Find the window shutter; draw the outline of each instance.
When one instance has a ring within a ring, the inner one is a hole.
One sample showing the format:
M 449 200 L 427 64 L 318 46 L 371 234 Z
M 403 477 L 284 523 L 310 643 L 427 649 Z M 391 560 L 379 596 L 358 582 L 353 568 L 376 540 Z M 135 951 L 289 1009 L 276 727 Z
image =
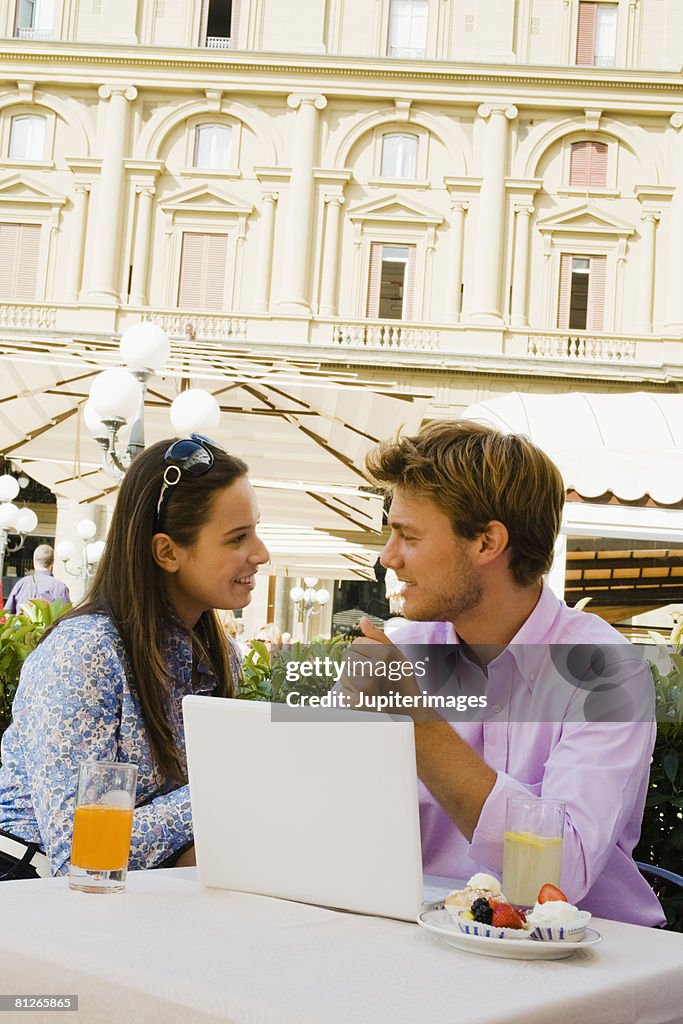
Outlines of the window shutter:
M 376 319 L 379 314 L 379 307 L 382 261 L 383 244 L 372 242 L 370 249 L 370 260 L 368 282 L 368 288 L 366 312 L 366 317 Z
M 204 278 L 205 285 L 202 306 L 209 310 L 222 310 L 224 306 L 225 276 L 227 257 L 227 234 L 208 234 L 206 238 Z
M 605 255 L 590 257 L 590 270 L 587 317 L 587 330 L 602 331 L 604 327 L 605 289 L 606 279 L 606 264 L 607 260 Z
M 232 5 L 230 30 L 231 48 L 237 48 L 239 40 L 239 28 L 241 5 L 241 0 L 233 0 Z
M 590 143 L 586 141 L 582 141 L 571 144 L 570 173 L 569 185 L 574 185 L 583 186 L 588 184 L 588 171 L 589 149 Z
M 209 8 L 209 0 L 201 0 L 200 21 L 199 44 L 201 46 L 206 46 Z
M 36 284 L 41 235 L 41 226 L 30 224 L 0 224 L 0 295 L 19 301 L 34 301 L 36 297 Z
M 405 295 L 403 307 L 403 319 L 408 320 L 413 320 L 415 280 L 416 254 L 416 246 L 409 246 L 409 257 L 405 273 L 404 283 Z
M 184 232 L 183 237 L 178 303 L 178 307 L 217 310 L 223 309 L 223 302 L 227 256 L 227 234 L 205 234 L 193 232 Z
M 558 303 L 557 326 L 560 329 L 567 330 L 569 326 L 570 300 L 571 294 L 572 264 L 572 254 L 562 253 L 560 257 L 560 274 Z
M 608 148 L 606 143 L 590 142 L 588 153 L 588 166 L 587 183 L 592 186 L 599 187 L 606 187 L 607 181 L 607 164 Z
M 594 2 L 586 2 L 582 0 L 579 4 L 576 59 L 576 65 L 594 65 L 595 59 L 595 40 L 598 3 Z

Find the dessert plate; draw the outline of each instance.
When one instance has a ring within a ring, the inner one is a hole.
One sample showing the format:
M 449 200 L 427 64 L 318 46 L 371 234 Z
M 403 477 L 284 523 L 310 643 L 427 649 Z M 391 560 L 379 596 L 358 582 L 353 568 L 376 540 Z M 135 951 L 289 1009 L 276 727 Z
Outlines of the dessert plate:
M 510 940 L 469 935 L 462 932 L 452 923 L 447 911 L 443 909 L 433 909 L 420 914 L 416 921 L 419 925 L 439 936 L 449 945 L 462 950 L 480 955 L 517 959 L 540 959 L 544 960 L 565 958 L 580 950 L 590 949 L 602 941 L 602 937 L 595 929 L 587 928 L 585 937 L 581 942 L 557 941 L 544 941 L 533 939 L 522 939 Z

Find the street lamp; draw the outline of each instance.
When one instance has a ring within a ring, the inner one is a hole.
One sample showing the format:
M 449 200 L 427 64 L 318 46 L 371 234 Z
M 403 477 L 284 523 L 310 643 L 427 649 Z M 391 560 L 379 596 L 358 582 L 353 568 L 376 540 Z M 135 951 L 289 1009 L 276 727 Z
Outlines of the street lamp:
M 34 531 L 38 524 L 38 519 L 35 513 L 30 508 L 20 508 L 13 503 L 20 490 L 20 484 L 12 475 L 4 474 L 0 479 L 0 579 L 3 574 L 5 556 L 6 552 L 13 553 L 21 549 L 24 545 L 26 536 Z M 9 539 L 10 534 L 18 536 L 18 542 L 10 544 Z
M 94 378 L 90 390 L 90 396 L 84 407 L 84 419 L 86 427 L 102 449 L 103 467 L 111 476 L 121 478 L 133 460 L 145 448 L 144 427 L 145 401 L 148 379 L 160 371 L 169 358 L 170 343 L 167 335 L 161 328 L 149 321 L 143 321 L 128 329 L 120 340 L 120 352 L 126 366 L 103 371 Z M 186 436 L 194 432 L 210 435 L 217 427 L 220 419 L 220 408 L 213 395 L 200 389 L 190 388 L 180 393 L 170 407 L 171 424 L 178 435 Z M 118 431 L 135 415 L 125 451 L 119 448 Z
M 71 576 L 80 578 L 85 589 L 88 581 L 96 572 L 96 567 L 102 556 L 105 545 L 104 541 L 94 541 L 97 531 L 95 523 L 89 519 L 82 519 L 76 527 L 81 543 L 80 564 L 77 570 L 70 567 L 76 556 L 77 550 L 73 542 L 69 540 L 61 541 L 56 548 L 56 553 L 62 562 L 65 573 Z
M 311 620 L 314 615 L 319 614 L 322 609 L 330 600 L 330 592 L 324 588 L 314 589 L 319 579 L 308 577 L 304 579 L 305 589 L 299 586 L 293 587 L 290 592 L 290 598 L 294 603 L 297 613 L 303 616 L 303 642 L 308 644 Z

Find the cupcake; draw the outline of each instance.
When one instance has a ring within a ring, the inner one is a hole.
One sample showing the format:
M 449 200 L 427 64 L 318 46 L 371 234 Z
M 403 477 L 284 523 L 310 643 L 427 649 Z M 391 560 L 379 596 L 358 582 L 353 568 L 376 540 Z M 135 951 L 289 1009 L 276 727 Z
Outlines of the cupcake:
M 567 902 L 558 900 L 553 900 L 542 903 L 536 903 L 532 911 L 528 916 L 528 921 L 532 928 L 533 937 L 545 941 L 572 941 L 577 942 L 583 940 L 588 923 L 592 915 L 586 911 L 582 911 Z
M 502 893 L 500 883 L 495 877 L 486 873 L 480 872 L 472 876 L 463 889 L 451 891 L 444 901 L 445 908 L 455 922 L 459 918 L 463 911 L 470 910 L 475 900 L 482 898 L 505 902 L 505 898 Z

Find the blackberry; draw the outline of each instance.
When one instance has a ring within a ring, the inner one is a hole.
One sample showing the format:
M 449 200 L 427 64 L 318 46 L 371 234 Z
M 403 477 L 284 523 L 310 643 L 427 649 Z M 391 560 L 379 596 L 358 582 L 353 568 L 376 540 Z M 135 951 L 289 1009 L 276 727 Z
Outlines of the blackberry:
M 492 923 L 493 912 L 486 898 L 479 898 L 472 903 L 471 911 L 474 921 L 488 925 Z

